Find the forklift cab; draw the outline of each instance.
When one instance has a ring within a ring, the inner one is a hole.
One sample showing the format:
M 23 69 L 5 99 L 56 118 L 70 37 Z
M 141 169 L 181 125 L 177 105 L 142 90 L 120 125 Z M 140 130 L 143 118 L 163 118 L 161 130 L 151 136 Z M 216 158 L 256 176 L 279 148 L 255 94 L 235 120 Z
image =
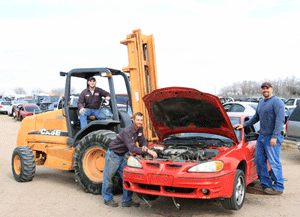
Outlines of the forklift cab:
M 118 110 L 117 105 L 114 81 L 113 78 L 116 76 L 121 76 L 124 81 L 129 99 L 130 106 L 132 106 L 130 83 L 127 75 L 123 72 L 118 70 L 107 68 L 80 68 L 78 69 L 74 69 L 67 73 L 61 71 L 60 75 L 66 77 L 66 82 L 65 93 L 61 107 L 62 107 L 62 113 L 66 118 L 69 137 L 68 141 L 68 145 L 75 146 L 75 142 L 91 132 L 96 130 L 107 129 L 116 132 L 117 134 L 121 132 L 121 130 L 132 123 L 131 119 L 129 114 L 121 110 Z M 71 84 L 76 84 L 77 81 L 80 80 L 80 82 L 85 82 L 86 87 L 88 87 L 87 81 L 89 77 L 94 77 L 98 80 L 107 80 L 109 90 L 107 90 L 110 94 L 110 101 L 108 105 L 102 106 L 101 111 L 104 113 L 105 117 L 103 120 L 99 120 L 95 117 L 88 117 L 88 125 L 81 130 L 80 124 L 78 108 L 77 104 L 70 103 L 70 99 L 72 95 L 71 92 L 72 89 Z M 76 82 L 72 81 L 76 79 Z

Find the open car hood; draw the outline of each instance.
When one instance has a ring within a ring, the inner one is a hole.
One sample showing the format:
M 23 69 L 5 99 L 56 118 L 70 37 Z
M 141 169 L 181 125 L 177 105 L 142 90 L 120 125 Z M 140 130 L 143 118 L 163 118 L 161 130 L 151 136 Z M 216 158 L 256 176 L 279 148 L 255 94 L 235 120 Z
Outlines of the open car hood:
M 179 87 L 171 87 L 167 88 L 163 88 L 155 90 L 151 93 L 143 97 L 146 106 L 154 127 L 161 142 L 165 138 L 173 134 L 194 132 L 203 133 L 207 133 L 219 135 L 232 139 L 236 145 L 238 142 L 233 127 L 227 114 L 223 106 L 218 97 L 210 94 L 201 92 L 195 89 Z

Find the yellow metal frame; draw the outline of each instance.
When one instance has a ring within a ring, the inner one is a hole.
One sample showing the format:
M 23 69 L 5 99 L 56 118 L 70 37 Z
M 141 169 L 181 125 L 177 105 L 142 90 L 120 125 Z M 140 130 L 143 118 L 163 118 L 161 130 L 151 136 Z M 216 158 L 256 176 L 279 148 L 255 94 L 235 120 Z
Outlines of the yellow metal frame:
M 132 30 L 132 34 L 127 35 L 127 39 L 120 42 L 127 46 L 128 52 L 129 65 L 121 70 L 130 74 L 131 89 L 133 113 L 140 112 L 144 113 L 144 126 L 143 124 L 145 138 L 146 138 L 148 142 L 154 142 L 158 140 L 147 111 L 142 99 L 145 95 L 150 93 L 154 90 L 158 88 L 157 78 L 156 59 L 155 54 L 154 39 L 153 35 L 147 36 L 141 34 L 141 30 L 140 29 L 136 30 Z

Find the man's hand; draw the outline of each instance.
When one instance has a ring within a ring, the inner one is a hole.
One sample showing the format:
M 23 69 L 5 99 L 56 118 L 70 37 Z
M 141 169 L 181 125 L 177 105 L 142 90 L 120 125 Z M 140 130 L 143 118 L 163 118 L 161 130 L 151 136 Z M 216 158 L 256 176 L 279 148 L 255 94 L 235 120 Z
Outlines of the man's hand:
M 276 138 L 272 138 L 270 141 L 270 143 L 272 146 L 276 146 L 277 144 L 277 139 Z
M 105 98 L 106 101 L 110 100 L 110 98 L 111 97 L 107 96 Z
M 147 153 L 151 155 L 152 155 L 153 159 L 156 159 L 157 157 L 157 153 L 155 151 L 151 150 L 148 149 Z
M 148 148 L 146 146 L 142 146 L 142 150 L 143 152 L 147 152 Z
M 241 124 L 237 124 L 233 126 L 233 128 L 238 130 L 243 128 L 243 125 Z
M 148 154 L 152 155 L 152 156 L 154 159 L 157 158 L 157 153 L 154 151 L 147 148 L 149 147 L 143 146 L 142 145 L 142 150 L 143 152 L 147 152 Z
M 81 114 L 85 112 L 85 108 L 81 108 L 79 111 L 79 114 Z

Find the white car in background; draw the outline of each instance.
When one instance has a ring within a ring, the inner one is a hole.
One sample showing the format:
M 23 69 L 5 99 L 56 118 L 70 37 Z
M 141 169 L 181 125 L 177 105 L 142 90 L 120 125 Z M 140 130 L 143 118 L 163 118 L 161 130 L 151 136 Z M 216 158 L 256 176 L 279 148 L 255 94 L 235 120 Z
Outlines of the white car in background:
M 0 101 L 0 113 L 2 113 L 7 114 L 10 106 L 11 104 L 11 102 L 9 101 Z
M 224 107 L 226 112 L 242 112 L 248 114 L 252 116 L 255 114 L 257 107 L 258 103 L 250 102 L 231 102 L 223 104 Z
M 256 112 L 256 108 L 257 110 L 258 103 L 252 102 L 228 102 L 230 103 L 226 103 L 222 106 L 224 106 L 225 110 L 228 114 L 228 115 L 234 113 L 245 113 L 253 117 Z M 258 132 L 260 128 L 260 122 L 258 122 L 255 124 L 254 125 L 256 132 Z

